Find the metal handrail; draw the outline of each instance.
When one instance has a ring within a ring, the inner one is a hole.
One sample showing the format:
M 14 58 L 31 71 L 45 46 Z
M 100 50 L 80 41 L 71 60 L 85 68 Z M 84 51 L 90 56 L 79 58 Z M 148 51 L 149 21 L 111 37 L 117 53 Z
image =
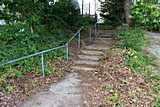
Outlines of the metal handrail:
M 44 71 L 45 73 L 44 68 L 44 53 L 54 50 L 59 49 L 65 47 L 66 47 L 66 62 L 68 62 L 68 53 L 69 55 L 68 48 L 68 44 L 74 39 L 77 34 L 78 34 L 78 49 L 80 49 L 80 33 L 82 29 L 86 27 L 90 28 L 90 42 L 91 40 L 91 29 L 94 28 L 95 28 L 95 34 L 96 36 L 97 23 L 98 25 L 99 26 L 98 22 L 100 21 L 98 20 L 94 25 L 93 27 L 89 26 L 82 26 L 72 37 L 66 44 L 61 46 L 46 50 L 33 54 L 19 58 L 13 60 L 7 61 L 9 62 L 0 63 L 0 66 L 3 66 L 11 63 L 25 59 L 31 57 L 38 55 L 42 54 L 41 55 L 42 67 L 42 76 L 45 77 L 45 75 Z M 101 30 L 99 29 L 101 27 L 99 27 L 98 28 L 98 30 Z

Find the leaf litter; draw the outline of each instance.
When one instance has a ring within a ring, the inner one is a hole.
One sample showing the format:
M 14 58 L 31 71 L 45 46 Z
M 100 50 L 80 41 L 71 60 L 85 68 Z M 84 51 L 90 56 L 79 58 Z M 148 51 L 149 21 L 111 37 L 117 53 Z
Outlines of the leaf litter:
M 94 81 L 87 81 L 85 82 L 89 82 L 94 85 L 87 88 L 84 88 L 83 91 L 84 92 L 83 96 L 87 104 L 85 103 L 86 106 L 91 107 L 157 107 L 158 103 L 158 94 L 160 90 L 159 88 L 160 84 L 157 80 L 153 81 L 148 78 L 144 75 L 138 75 L 132 72 L 130 68 L 123 66 L 125 63 L 123 60 L 125 56 L 124 55 L 122 51 L 124 50 L 118 48 L 117 49 L 113 49 L 109 51 L 107 51 L 108 54 L 103 57 L 100 65 L 97 67 L 99 70 L 94 72 L 90 72 L 91 78 L 94 78 Z M 156 91 L 155 87 L 158 87 Z

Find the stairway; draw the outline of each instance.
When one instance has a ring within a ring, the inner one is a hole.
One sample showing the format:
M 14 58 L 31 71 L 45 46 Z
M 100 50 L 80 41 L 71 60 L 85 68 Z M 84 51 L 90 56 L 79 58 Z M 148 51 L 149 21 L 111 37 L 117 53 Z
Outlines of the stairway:
M 96 70 L 98 69 L 94 66 L 96 66 L 100 64 L 99 61 L 103 54 L 104 54 L 103 50 L 107 50 L 111 49 L 111 46 L 112 48 L 114 42 L 115 42 L 112 38 L 113 34 L 117 33 L 117 31 L 115 30 L 100 30 L 98 33 L 97 37 L 94 39 L 93 43 L 87 46 L 84 46 L 84 50 L 83 48 L 78 56 L 78 59 L 74 61 L 75 66 L 71 66 L 71 70 L 72 69 L 75 71 L 81 70 L 86 71 Z M 89 42 L 89 38 L 87 38 L 86 37 L 85 42 Z

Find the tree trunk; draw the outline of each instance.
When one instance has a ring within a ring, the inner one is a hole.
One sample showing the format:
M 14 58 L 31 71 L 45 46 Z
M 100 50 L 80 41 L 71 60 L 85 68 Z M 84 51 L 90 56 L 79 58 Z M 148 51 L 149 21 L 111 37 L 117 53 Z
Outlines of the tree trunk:
M 124 14 L 126 23 L 130 26 L 134 25 L 133 24 L 133 21 L 130 17 L 129 19 L 129 15 L 131 15 L 129 11 L 131 10 L 132 0 L 124 0 Z

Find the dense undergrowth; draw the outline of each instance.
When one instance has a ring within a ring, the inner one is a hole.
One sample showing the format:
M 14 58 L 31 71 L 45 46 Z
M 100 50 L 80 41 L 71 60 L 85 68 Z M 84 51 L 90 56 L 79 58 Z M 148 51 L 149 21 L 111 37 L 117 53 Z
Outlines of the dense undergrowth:
M 53 4 L 49 4 L 47 0 L 45 1 L 39 1 L 35 2 L 31 0 L 25 1 L 13 1 L 15 2 L 4 0 L 5 7 L 2 12 L 3 13 L 1 18 L 5 19 L 7 24 L 0 26 L 0 63 L 2 63 L 22 57 L 46 50 L 60 46 L 65 44 L 81 26 L 86 25 L 91 25 L 95 23 L 95 19 L 90 17 L 82 17 L 79 10 L 75 6 L 72 1 L 62 0 Z M 27 72 L 36 73 L 41 73 L 41 55 L 36 56 L 32 57 L 3 66 L 0 66 L 0 83 L 1 87 L 0 90 L 5 91 L 7 90 L 10 91 L 13 89 L 12 84 L 9 80 L 14 78 L 21 77 Z M 51 67 L 51 61 L 61 61 L 65 59 L 65 49 L 62 48 L 57 50 L 51 51 L 44 54 L 45 62 L 45 73 L 51 76 L 55 75 L 51 71 L 54 69 L 59 72 L 58 68 Z M 8 12 L 13 13 L 8 15 Z
M 160 98 L 160 91 L 159 89 L 160 75 L 159 75 L 151 69 L 151 66 L 158 67 L 156 66 L 160 66 L 160 64 L 156 61 L 156 57 L 147 51 L 145 50 L 146 46 L 146 44 L 148 41 L 150 37 L 146 35 L 145 35 L 144 31 L 138 28 L 133 28 L 127 27 L 127 29 L 126 30 L 121 32 L 117 37 L 118 40 L 120 40 L 120 46 L 117 46 L 123 49 L 122 53 L 123 53 L 125 57 L 124 60 L 126 62 L 124 65 L 124 66 L 129 67 L 132 71 L 132 72 L 145 77 L 148 82 L 149 80 L 152 84 L 152 87 L 150 88 L 152 92 L 151 94 L 153 94 L 157 95 L 157 97 L 156 99 L 159 104 Z M 157 105 L 157 107 L 159 107 L 160 105 Z

